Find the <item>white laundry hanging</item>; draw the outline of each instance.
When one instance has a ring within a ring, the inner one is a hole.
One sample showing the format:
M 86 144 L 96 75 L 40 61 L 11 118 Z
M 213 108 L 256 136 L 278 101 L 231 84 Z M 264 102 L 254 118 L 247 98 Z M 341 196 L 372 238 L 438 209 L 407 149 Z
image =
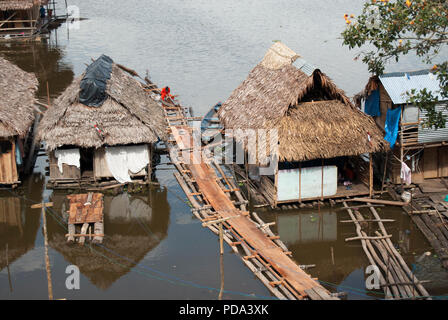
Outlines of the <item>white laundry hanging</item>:
M 410 185 L 412 180 L 411 175 L 411 169 L 405 164 L 407 163 L 401 162 L 401 172 L 400 176 L 404 183 L 405 181 L 406 185 Z
M 79 170 L 80 166 L 80 153 L 79 148 L 74 148 L 76 149 L 59 149 L 55 150 L 55 157 L 57 158 L 58 162 L 58 167 L 61 174 L 63 173 L 63 164 L 66 164 L 72 166 L 76 166 Z
M 106 160 L 109 170 L 117 181 L 121 183 L 131 182 L 130 172 L 134 174 L 139 172 L 146 167 L 149 163 L 149 158 L 148 149 L 146 145 L 138 145 L 135 146 L 106 147 Z

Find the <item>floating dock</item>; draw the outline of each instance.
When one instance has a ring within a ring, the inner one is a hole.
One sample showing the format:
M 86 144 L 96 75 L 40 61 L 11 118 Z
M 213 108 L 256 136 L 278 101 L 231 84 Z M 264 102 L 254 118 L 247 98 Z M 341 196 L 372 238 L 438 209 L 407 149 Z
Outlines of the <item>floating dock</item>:
M 313 278 L 303 270 L 307 266 L 299 266 L 290 257 L 291 253 L 280 240 L 269 228 L 269 224 L 265 224 L 255 213 L 251 215 L 246 209 L 248 202 L 244 199 L 233 178 L 226 175 L 223 168 L 215 162 L 210 152 L 206 148 L 201 148 L 199 154 L 193 149 L 193 136 L 200 133 L 190 126 L 184 110 L 181 106 L 163 102 L 170 138 L 166 143 L 169 150 L 171 160 L 178 170 L 174 175 L 191 203 L 193 214 L 207 227 L 218 235 L 220 230 L 224 230 L 223 238 L 230 246 L 234 252 L 240 256 L 245 264 L 263 283 L 275 297 L 282 299 L 301 300 L 305 299 L 318 300 L 339 300 L 336 294 L 332 294 L 322 286 Z

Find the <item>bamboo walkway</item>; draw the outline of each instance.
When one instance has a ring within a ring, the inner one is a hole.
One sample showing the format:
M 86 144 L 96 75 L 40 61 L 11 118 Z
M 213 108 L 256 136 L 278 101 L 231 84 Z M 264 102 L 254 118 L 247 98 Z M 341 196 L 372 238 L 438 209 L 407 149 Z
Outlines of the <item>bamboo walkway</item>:
M 250 214 L 246 209 L 248 201 L 244 199 L 233 178 L 225 174 L 224 170 L 213 158 L 209 151 L 202 149 L 198 152 L 194 152 L 193 145 L 194 134 L 201 134 L 189 125 L 183 107 L 168 103 L 163 103 L 170 137 L 166 144 L 169 151 L 171 160 L 178 170 L 174 175 L 185 193 L 192 207 L 193 214 L 203 222 L 203 226 L 218 234 L 220 229 L 224 229 L 223 238 L 237 255 L 241 257 L 245 265 L 258 277 L 274 296 L 280 299 L 300 300 L 304 299 L 321 300 L 340 300 L 337 296 L 327 290 L 303 270 L 307 266 L 299 266 L 290 257 L 291 253 L 275 234 L 269 228 L 270 224 L 265 224 L 256 213 Z
M 349 213 L 351 220 L 341 222 L 354 223 L 356 228 L 357 237 L 349 238 L 346 241 L 360 240 L 364 251 L 371 265 L 376 267 L 379 272 L 379 283 L 385 294 L 386 299 L 430 299 L 429 294 L 407 265 L 403 258 L 395 248 L 391 240 L 392 236 L 388 234 L 384 226 L 385 222 L 392 222 L 395 220 L 381 219 L 375 207 L 370 202 L 363 206 L 369 208 L 370 212 L 370 218 L 366 220 L 357 207 L 348 207 L 347 202 L 356 202 L 356 199 L 348 200 L 342 202 L 345 210 Z M 369 230 L 374 230 L 373 234 L 369 234 Z

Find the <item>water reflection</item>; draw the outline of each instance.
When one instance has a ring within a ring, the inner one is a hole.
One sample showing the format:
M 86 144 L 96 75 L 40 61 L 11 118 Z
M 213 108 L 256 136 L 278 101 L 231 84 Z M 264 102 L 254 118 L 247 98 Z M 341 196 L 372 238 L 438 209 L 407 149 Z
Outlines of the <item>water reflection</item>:
M 383 298 L 368 293 L 365 287 L 365 270 L 369 263 L 359 241 L 345 241 L 345 239 L 356 235 L 354 223 L 346 223 L 341 221 L 350 220 L 350 216 L 342 209 L 328 207 L 321 208 L 270 212 L 263 212 L 263 220 L 268 222 L 275 221 L 276 225 L 275 230 L 293 253 L 293 258 L 302 265 L 316 265 L 307 271 L 312 275 L 317 278 L 330 288 L 348 292 L 350 299 Z M 425 284 L 426 288 L 432 290 L 440 289 L 440 294 L 447 285 L 447 273 L 442 270 L 437 270 L 436 265 L 431 257 L 418 261 L 419 257 L 430 249 L 425 239 L 408 217 L 398 208 L 376 208 L 382 218 L 395 220 L 394 222 L 385 224 L 386 229 L 392 236 L 392 241 L 410 267 L 414 269 L 417 277 L 422 280 L 432 280 L 438 285 Z M 361 207 L 360 212 L 366 216 L 370 215 L 369 210 Z M 372 231 L 377 228 L 377 224 L 368 224 Z
M 30 203 L 31 199 L 40 199 L 44 185 L 44 179 L 42 175 L 38 174 L 33 174 L 21 187 L 14 192 L 5 190 L 0 193 L 0 273 L 6 268 L 9 280 L 11 279 L 10 274 L 16 270 L 10 270 L 9 266 L 35 247 L 36 238 L 40 223 L 40 215 L 30 208 Z M 9 286 L 13 287 L 11 281 Z M 23 194 L 26 194 L 26 198 L 24 198 Z
M 64 54 L 62 49 L 50 41 L 50 43 L 38 43 L 34 42 L 30 43 L 13 42 L 0 45 L 0 54 L 27 72 L 32 72 L 36 74 L 39 82 L 39 88 L 37 94 L 40 100 L 47 101 L 47 81 L 49 86 L 50 95 L 51 99 L 57 96 L 73 81 L 74 75 L 72 66 L 63 62 Z
M 61 226 L 60 221 L 66 221 L 68 204 L 65 193 L 57 192 L 53 193 L 52 198 L 57 219 L 48 219 L 48 225 L 49 245 L 61 254 L 67 262 L 78 266 L 82 274 L 89 279 L 92 284 L 101 289 L 105 290 L 121 277 L 126 274 L 152 250 L 156 248 L 167 235 L 168 230 L 170 209 L 167 199 L 167 189 L 153 189 L 144 195 L 130 195 L 125 193 L 114 196 L 104 195 L 104 225 L 105 237 L 102 245 L 89 245 L 81 246 L 77 244 L 71 245 L 67 244 L 65 236 L 66 232 L 65 225 Z

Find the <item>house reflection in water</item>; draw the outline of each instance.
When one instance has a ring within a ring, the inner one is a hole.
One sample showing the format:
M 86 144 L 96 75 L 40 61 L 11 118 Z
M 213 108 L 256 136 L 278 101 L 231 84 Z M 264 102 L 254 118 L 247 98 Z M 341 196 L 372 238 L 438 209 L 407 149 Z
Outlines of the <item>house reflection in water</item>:
M 170 209 L 167 199 L 167 189 L 154 189 L 145 195 L 130 195 L 126 193 L 115 196 L 104 195 L 104 230 L 105 236 L 102 245 L 89 244 L 90 242 L 83 246 L 76 244 L 67 244 L 65 236 L 67 230 L 62 228 L 54 219 L 48 222 L 49 245 L 63 255 L 66 261 L 79 267 L 81 273 L 91 281 L 97 288 L 106 289 L 111 286 L 114 282 L 127 273 L 137 264 L 167 236 Z M 53 193 L 54 208 L 59 214 L 59 218 L 66 220 L 68 204 L 66 200 L 66 193 Z
M 294 213 L 282 213 L 276 215 L 277 231 L 281 238 L 293 254 L 293 259 L 305 265 L 316 265 L 307 271 L 327 285 L 329 283 L 336 285 L 342 284 L 352 274 L 358 274 L 361 269 L 361 275 L 368 262 L 362 249 L 360 243 L 350 242 L 345 242 L 345 238 L 353 235 L 355 231 L 353 224 L 345 223 L 340 223 L 339 220 L 344 220 L 346 217 L 332 210 L 332 208 L 324 207 L 320 209 L 301 210 Z M 363 284 L 364 279 L 359 279 L 360 283 Z
M 309 213 L 288 215 L 278 215 L 278 231 L 281 237 L 281 239 L 289 244 L 308 243 L 312 242 L 329 241 L 337 241 L 337 214 L 333 212 L 322 212 L 318 213 L 314 212 Z
M 35 243 L 40 224 L 40 215 L 36 214 L 35 210 L 30 209 L 29 202 L 20 198 L 10 191 L 2 191 L 0 194 L 0 272 L 16 261 L 35 247 Z M 42 175 L 35 173 L 26 180 L 19 189 L 26 194 L 28 199 L 34 200 L 40 199 L 43 188 L 44 178 Z

